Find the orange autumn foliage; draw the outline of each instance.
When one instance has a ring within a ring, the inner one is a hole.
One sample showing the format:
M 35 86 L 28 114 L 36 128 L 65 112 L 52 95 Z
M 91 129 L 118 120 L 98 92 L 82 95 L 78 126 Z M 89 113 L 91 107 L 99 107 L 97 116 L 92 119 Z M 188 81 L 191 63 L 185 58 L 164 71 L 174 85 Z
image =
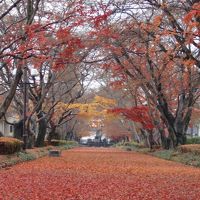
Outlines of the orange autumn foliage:
M 89 118 L 87 119 L 98 117 L 103 117 L 105 118 L 110 116 L 111 117 L 113 115 L 107 113 L 107 109 L 112 107 L 116 104 L 115 100 L 99 96 L 95 96 L 91 103 L 80 103 L 66 104 L 62 102 L 59 103 L 56 107 L 58 113 L 63 110 L 70 109 L 77 113 L 77 115 L 81 118 Z

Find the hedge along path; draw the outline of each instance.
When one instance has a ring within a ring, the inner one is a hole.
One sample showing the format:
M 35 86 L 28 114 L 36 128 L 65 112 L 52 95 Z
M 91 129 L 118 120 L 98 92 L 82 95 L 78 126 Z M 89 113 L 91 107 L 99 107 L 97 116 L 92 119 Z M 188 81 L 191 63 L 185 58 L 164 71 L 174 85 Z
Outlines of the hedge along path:
M 200 195 L 200 169 L 187 166 L 177 163 L 156 158 L 151 156 L 133 152 L 126 152 L 122 150 L 111 148 L 78 148 L 62 152 L 62 157 L 44 157 L 37 160 L 17 165 L 7 170 L 0 170 L 0 199 L 7 200 L 67 200 L 142 200 L 198 200 Z

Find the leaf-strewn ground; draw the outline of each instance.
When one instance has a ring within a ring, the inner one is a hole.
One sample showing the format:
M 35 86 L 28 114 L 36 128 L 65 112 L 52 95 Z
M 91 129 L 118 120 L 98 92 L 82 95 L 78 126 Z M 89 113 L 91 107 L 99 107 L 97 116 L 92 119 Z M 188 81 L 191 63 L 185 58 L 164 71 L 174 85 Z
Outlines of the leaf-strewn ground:
M 141 154 L 132 152 L 127 152 L 117 149 L 107 148 L 77 148 L 71 150 L 62 152 L 62 157 L 46 157 L 33 161 L 20 164 L 8 169 L 0 170 L 0 199 L 7 200 L 84 200 L 135 200 L 146 200 L 144 199 L 153 200 L 198 200 L 200 196 L 200 169 L 184 166 L 180 164 Z

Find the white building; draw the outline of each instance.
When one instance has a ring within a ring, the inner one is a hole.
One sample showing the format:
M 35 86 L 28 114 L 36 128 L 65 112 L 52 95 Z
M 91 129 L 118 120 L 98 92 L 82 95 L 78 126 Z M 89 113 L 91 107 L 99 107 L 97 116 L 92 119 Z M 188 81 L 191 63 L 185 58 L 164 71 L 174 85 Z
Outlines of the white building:
M 13 137 L 14 135 L 14 126 L 12 124 L 19 120 L 17 118 L 17 117 L 13 115 L 14 116 L 7 116 L 6 118 L 8 122 L 10 122 L 8 123 L 6 122 L 4 118 L 0 119 L 0 132 L 4 135 L 2 136 L 9 137 Z M 10 124 L 9 123 L 12 123 Z
M 200 136 L 200 124 L 190 127 L 188 127 L 187 134 L 188 135 L 193 136 L 191 137 L 195 136 L 193 137 L 198 136 Z

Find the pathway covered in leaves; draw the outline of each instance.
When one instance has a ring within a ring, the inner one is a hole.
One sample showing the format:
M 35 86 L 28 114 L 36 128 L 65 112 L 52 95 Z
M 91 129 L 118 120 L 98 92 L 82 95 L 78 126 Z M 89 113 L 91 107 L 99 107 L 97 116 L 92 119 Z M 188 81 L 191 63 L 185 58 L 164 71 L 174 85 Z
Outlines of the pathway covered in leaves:
M 125 152 L 121 150 L 109 148 L 77 148 L 71 150 L 62 152 L 62 157 L 57 158 L 53 157 L 46 157 L 33 161 L 17 165 L 9 169 L 0 170 L 0 200 L 71 200 L 135 200 L 156 200 L 198 200 L 200 197 L 200 169 L 184 166 L 180 164 L 155 158 L 150 156 L 132 152 Z

